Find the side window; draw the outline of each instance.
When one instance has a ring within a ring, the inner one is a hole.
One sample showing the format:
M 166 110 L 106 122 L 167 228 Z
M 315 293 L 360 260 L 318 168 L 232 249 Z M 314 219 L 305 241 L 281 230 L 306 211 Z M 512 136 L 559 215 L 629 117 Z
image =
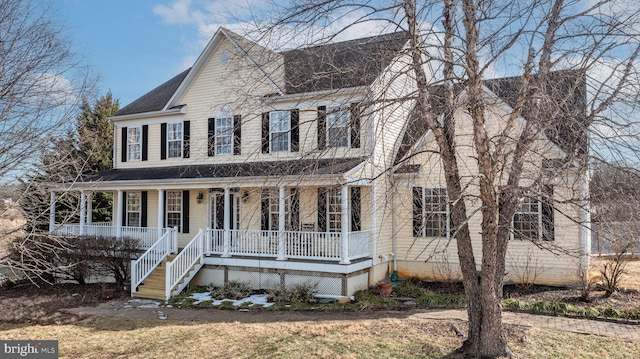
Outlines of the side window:
M 413 187 L 413 205 L 414 223 L 413 227 L 414 237 L 448 237 L 450 232 L 450 217 L 448 199 L 446 188 L 440 187 L 428 187 L 424 188 L 418 187 Z
M 350 111 L 348 108 L 332 107 L 327 108 L 326 122 L 327 128 L 326 133 L 327 137 L 326 141 L 327 147 L 350 147 L 350 134 L 349 130 L 350 116 Z

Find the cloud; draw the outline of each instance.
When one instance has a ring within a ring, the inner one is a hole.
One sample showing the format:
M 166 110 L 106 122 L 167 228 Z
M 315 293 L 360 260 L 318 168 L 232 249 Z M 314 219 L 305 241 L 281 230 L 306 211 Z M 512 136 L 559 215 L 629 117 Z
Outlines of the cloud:
M 176 0 L 172 5 L 168 6 L 160 4 L 156 5 L 153 9 L 153 13 L 161 17 L 163 21 L 169 24 L 188 24 L 193 23 L 194 17 L 190 10 L 192 0 Z

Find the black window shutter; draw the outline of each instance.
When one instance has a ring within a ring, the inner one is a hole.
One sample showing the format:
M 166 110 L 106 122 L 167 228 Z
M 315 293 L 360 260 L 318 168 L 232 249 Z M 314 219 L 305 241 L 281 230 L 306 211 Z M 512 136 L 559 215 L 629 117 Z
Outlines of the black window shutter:
M 267 189 L 263 189 L 261 193 L 261 229 L 264 230 L 269 230 L 269 190 Z
M 233 122 L 234 120 L 233 129 L 233 154 L 236 155 L 240 155 L 241 153 L 241 115 L 234 115 Z
M 189 158 L 190 156 L 190 121 L 184 121 L 183 124 L 183 158 Z
M 161 123 L 161 136 L 160 140 L 161 144 L 161 150 L 160 148 L 161 153 L 160 156 L 161 160 L 165 160 L 167 156 L 167 124 L 165 123 Z
M 147 224 L 148 211 L 147 202 L 148 196 L 148 192 L 146 191 L 142 191 L 141 194 L 141 218 L 140 223 L 141 227 L 147 227 L 148 223 Z
M 142 155 L 142 161 L 147 161 L 148 159 L 148 125 L 143 125 L 142 128 L 142 152 L 141 157 Z
M 184 190 L 182 194 L 182 233 L 189 233 L 189 190 Z
M 361 187 L 351 187 L 351 231 L 361 231 Z
M 121 158 L 121 162 L 126 162 L 127 160 L 127 127 L 122 127 L 121 134 L 121 144 L 122 149 L 121 154 L 122 154 Z
M 317 135 L 318 149 L 323 151 L 326 147 L 326 106 L 317 106 Z
M 554 228 L 554 219 L 553 196 L 553 186 L 549 185 L 545 185 L 543 188 L 543 192 L 541 200 L 542 202 L 541 211 L 543 226 L 542 239 L 546 241 L 553 241 L 555 237 Z
M 422 214 L 423 210 L 422 192 L 422 188 L 418 187 L 413 187 L 413 237 L 422 237 L 423 227 L 423 218 Z
M 319 187 L 317 191 L 318 224 L 319 232 L 327 232 L 327 224 L 326 201 L 327 189 L 323 187 Z
M 295 109 L 290 112 L 291 119 L 290 123 L 291 129 L 291 152 L 299 152 L 299 110 Z
M 262 114 L 262 153 L 269 153 L 269 141 L 270 125 L 269 114 L 270 113 L 266 112 Z
M 360 127 L 361 107 L 359 103 L 351 103 L 351 111 L 350 115 L 351 119 L 351 148 L 360 148 Z
M 127 218 L 127 192 L 125 191 L 123 191 L 123 200 L 122 204 L 120 204 L 121 209 L 122 207 L 122 222 L 123 226 L 127 226 L 128 225 Z
M 208 121 L 208 157 L 215 156 L 215 118 L 209 118 Z
M 290 212 L 291 210 L 290 221 L 290 230 L 296 231 L 299 230 L 299 222 L 300 210 L 299 195 L 298 188 L 290 188 L 290 201 L 291 207 Z

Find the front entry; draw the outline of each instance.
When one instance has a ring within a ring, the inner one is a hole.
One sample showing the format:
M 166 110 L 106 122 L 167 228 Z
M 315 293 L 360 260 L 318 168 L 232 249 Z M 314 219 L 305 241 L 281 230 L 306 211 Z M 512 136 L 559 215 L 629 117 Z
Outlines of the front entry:
M 213 192 L 211 196 L 211 203 L 210 224 L 210 228 L 220 230 L 224 229 L 224 193 L 218 192 Z M 231 219 L 230 228 L 232 230 L 236 230 L 240 229 L 239 220 L 240 222 L 240 216 L 239 193 L 230 193 L 230 203 L 228 203 L 230 214 L 230 221 Z

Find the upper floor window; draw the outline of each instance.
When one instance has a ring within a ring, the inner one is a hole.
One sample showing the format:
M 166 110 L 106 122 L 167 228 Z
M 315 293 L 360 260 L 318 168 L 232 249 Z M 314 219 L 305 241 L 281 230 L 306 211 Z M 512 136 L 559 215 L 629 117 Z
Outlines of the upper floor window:
M 448 199 L 446 188 L 440 187 L 429 187 L 425 188 L 419 187 L 413 187 L 413 233 L 414 237 L 449 237 L 450 229 L 450 215 Z
M 328 147 L 350 147 L 350 134 L 349 130 L 350 116 L 350 111 L 348 108 L 332 107 L 327 108 L 327 138 L 326 142 Z
M 290 151 L 290 123 L 291 121 L 290 112 L 286 111 L 275 111 L 270 113 L 270 132 L 269 137 L 270 145 L 270 152 Z
M 222 105 L 216 112 L 214 117 L 208 119 L 208 156 L 227 155 L 241 155 L 241 115 L 235 115 L 229 105 Z
M 127 161 L 138 161 L 142 159 L 142 131 L 141 127 L 127 127 Z
M 221 118 L 216 118 L 215 131 L 215 154 L 220 155 L 233 154 L 233 117 L 223 117 Z
M 167 158 L 183 158 L 183 125 L 180 121 L 179 123 L 167 123 Z

